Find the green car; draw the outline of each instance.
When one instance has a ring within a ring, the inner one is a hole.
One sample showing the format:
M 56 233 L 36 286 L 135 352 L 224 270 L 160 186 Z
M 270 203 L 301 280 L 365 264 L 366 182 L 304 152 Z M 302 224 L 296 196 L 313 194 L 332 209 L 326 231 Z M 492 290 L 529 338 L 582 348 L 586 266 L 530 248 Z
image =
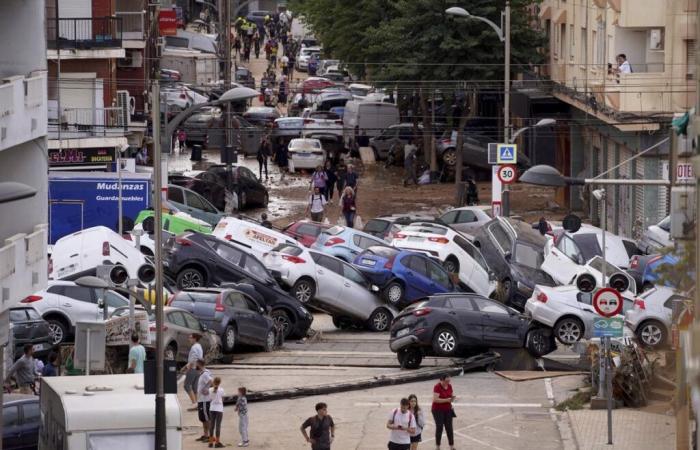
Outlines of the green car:
M 192 217 L 184 213 L 170 211 L 166 212 L 164 209 L 162 217 L 163 223 L 163 230 L 176 234 L 183 233 L 187 231 L 194 231 L 202 233 L 210 234 L 213 230 L 211 225 L 201 220 Z M 148 218 L 153 217 L 155 211 L 151 210 L 144 210 L 139 213 L 135 221 L 135 224 L 139 224 Z M 144 229 L 148 228 L 145 225 Z

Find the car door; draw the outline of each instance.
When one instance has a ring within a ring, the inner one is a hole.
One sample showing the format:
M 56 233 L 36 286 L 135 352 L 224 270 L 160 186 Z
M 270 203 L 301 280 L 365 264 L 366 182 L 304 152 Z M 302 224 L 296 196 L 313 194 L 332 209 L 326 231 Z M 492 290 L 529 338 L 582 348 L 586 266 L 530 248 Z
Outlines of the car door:
M 560 284 L 569 284 L 581 269 L 581 265 L 586 263 L 582 259 L 581 253 L 574 240 L 565 234 L 561 234 L 555 246 L 551 247 L 542 264 L 541 268 Z
M 216 269 L 216 279 L 219 281 L 238 282 L 242 281 L 245 277 L 244 273 L 241 269 L 244 253 L 238 249 L 221 241 L 214 244 L 214 251 L 218 257 L 211 255 L 207 255 L 210 263 L 214 264 Z
M 452 210 L 444 214 L 439 218 L 441 222 L 454 228 L 459 230 L 460 229 L 455 226 L 456 225 L 457 219 L 459 212 L 458 210 Z
M 253 313 L 244 295 L 240 292 L 232 291 L 227 296 L 227 300 L 232 306 L 232 310 L 234 314 L 238 333 L 238 337 L 241 342 L 249 344 L 251 343 L 252 336 L 254 335 L 254 328 L 252 323 Z
M 184 317 L 182 311 L 171 311 L 166 313 L 167 319 L 167 327 L 173 330 L 174 337 L 177 343 L 178 350 L 177 359 L 178 361 L 187 360 L 190 348 L 189 337 L 191 333 L 187 325 Z
M 466 296 L 454 296 L 446 299 L 446 306 L 448 309 L 448 315 L 455 317 L 460 337 L 460 344 L 473 347 L 482 345 L 483 341 L 483 326 L 482 315 L 476 307 L 472 300 Z
M 436 292 L 430 288 L 432 282 L 428 276 L 428 270 L 427 265 L 428 259 L 418 255 L 411 255 L 402 259 L 402 263 L 406 268 L 405 278 L 407 283 L 416 295 L 409 297 L 407 294 L 407 300 L 412 300 L 432 294 Z M 406 295 L 409 291 L 407 288 Z
M 487 299 L 474 296 L 473 300 L 478 308 L 482 316 L 483 329 L 484 335 L 484 344 L 489 346 L 514 347 L 520 347 L 523 343 L 519 333 L 520 329 L 523 325 L 523 320 L 520 316 L 500 303 Z
M 188 190 L 184 191 L 185 209 L 184 207 L 185 212 L 198 219 L 206 221 L 205 217 L 206 217 L 202 210 L 203 205 L 198 195 L 192 191 Z
M 37 447 L 38 443 L 38 435 L 41 417 L 40 406 L 39 401 L 29 401 L 21 404 L 20 406 L 22 419 L 21 426 L 21 434 L 20 438 L 21 442 L 21 448 L 26 449 L 33 449 Z
M 59 308 L 63 309 L 70 317 L 73 322 L 84 321 L 94 321 L 102 318 L 102 310 L 98 307 L 96 293 L 94 289 L 80 286 L 64 286 L 63 292 L 63 296 L 59 302 Z
M 358 270 L 348 263 L 341 262 L 344 277 L 343 288 L 341 294 L 341 300 L 346 309 L 353 316 L 362 320 L 368 319 L 378 304 L 376 297 L 370 290 L 370 284 L 367 280 Z
M 20 411 L 18 405 L 4 405 L 3 408 L 3 436 L 2 434 L 3 449 L 8 450 L 22 449 L 22 436 Z
M 264 345 L 266 342 L 267 335 L 269 328 L 269 322 L 265 314 L 265 306 L 260 304 L 249 296 L 245 295 L 244 296 L 251 314 L 249 320 L 251 329 L 250 340 L 250 344 L 255 345 Z
M 239 172 L 242 179 L 244 180 L 248 196 L 249 203 L 262 204 L 264 201 L 264 196 L 265 188 L 259 182 L 253 173 L 248 169 L 244 167 L 239 167 Z
M 474 211 L 470 210 L 460 210 L 454 226 L 452 227 L 463 233 L 473 234 L 481 226 L 478 222 L 478 218 Z
M 430 281 L 430 289 L 435 293 L 442 293 L 452 291 L 454 287 L 449 275 L 442 265 L 430 259 L 426 259 L 427 275 Z
M 117 293 L 108 289 L 104 294 L 104 305 L 108 308 L 107 314 L 109 318 L 116 308 L 129 307 L 129 300 Z M 102 310 L 100 307 L 100 313 Z
M 338 304 L 344 285 L 345 280 L 343 275 L 343 271 L 340 260 L 336 258 L 318 253 L 312 252 L 312 257 L 316 264 L 315 270 L 316 286 L 316 292 L 315 299 L 324 304 Z
M 468 255 L 471 260 L 471 268 L 469 276 L 469 286 L 477 293 L 484 296 L 489 296 L 492 290 L 491 281 L 490 270 L 481 252 L 472 244 L 466 239 L 460 236 L 455 236 L 454 240 L 457 245 Z M 460 271 L 464 269 L 460 266 Z

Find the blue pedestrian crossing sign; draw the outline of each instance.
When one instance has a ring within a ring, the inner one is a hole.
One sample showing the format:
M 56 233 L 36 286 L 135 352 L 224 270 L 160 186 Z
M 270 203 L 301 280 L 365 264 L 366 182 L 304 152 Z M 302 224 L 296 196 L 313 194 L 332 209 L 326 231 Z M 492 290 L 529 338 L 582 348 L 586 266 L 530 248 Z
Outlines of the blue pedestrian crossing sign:
M 497 164 L 513 164 L 517 163 L 517 144 L 497 144 Z

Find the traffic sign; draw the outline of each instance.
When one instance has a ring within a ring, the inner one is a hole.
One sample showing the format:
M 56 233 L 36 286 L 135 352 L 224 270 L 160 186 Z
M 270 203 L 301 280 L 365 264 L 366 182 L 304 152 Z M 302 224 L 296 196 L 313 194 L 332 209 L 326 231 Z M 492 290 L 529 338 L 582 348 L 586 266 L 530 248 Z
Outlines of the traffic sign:
M 498 217 L 502 215 L 502 202 L 500 201 L 492 201 L 492 214 L 494 217 Z
M 517 144 L 497 144 L 497 164 L 513 164 L 517 163 Z
M 511 165 L 501 165 L 498 170 L 497 175 L 500 181 L 504 184 L 510 184 L 516 181 L 517 177 L 517 170 L 515 166 Z
M 623 300 L 619 292 L 612 288 L 602 288 L 595 293 L 592 303 L 594 308 L 599 315 L 606 317 L 611 317 L 621 313 L 623 305 Z
M 605 337 L 618 338 L 623 337 L 623 332 L 624 322 L 622 318 L 618 317 L 601 317 L 599 318 L 595 318 L 593 322 L 593 337 Z

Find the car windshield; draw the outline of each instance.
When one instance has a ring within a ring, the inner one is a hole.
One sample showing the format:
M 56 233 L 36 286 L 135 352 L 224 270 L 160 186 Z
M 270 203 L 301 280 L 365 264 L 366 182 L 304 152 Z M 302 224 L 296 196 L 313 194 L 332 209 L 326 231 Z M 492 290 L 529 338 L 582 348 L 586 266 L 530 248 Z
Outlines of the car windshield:
M 429 224 L 421 224 L 419 225 L 416 224 L 407 226 L 404 230 L 408 232 L 416 232 L 433 234 L 442 235 L 447 235 L 447 228 L 436 226 L 432 226 Z
M 589 266 L 594 269 L 601 273 L 603 270 L 603 266 L 605 266 L 606 272 L 607 275 L 622 271 L 618 267 L 613 265 L 606 261 L 600 256 L 593 257 L 588 263 Z
M 667 232 L 670 232 L 671 219 L 670 216 L 665 217 L 662 221 L 658 223 L 658 227 Z
M 543 248 L 542 249 L 521 241 L 516 241 L 513 258 L 514 262 L 521 265 L 535 269 L 539 269 L 544 260 Z
M 364 231 L 371 233 L 375 232 L 376 233 L 383 232 L 390 226 L 390 222 L 385 220 L 377 219 L 371 219 L 365 224 Z
M 303 140 L 299 139 L 292 140 L 289 146 L 290 149 L 307 148 L 311 148 L 318 149 L 322 148 L 320 141 L 316 140 L 306 139 Z
M 382 246 L 373 246 L 368 248 L 365 252 L 367 254 L 372 254 L 386 258 L 391 258 L 396 256 L 400 252 L 397 248 Z

